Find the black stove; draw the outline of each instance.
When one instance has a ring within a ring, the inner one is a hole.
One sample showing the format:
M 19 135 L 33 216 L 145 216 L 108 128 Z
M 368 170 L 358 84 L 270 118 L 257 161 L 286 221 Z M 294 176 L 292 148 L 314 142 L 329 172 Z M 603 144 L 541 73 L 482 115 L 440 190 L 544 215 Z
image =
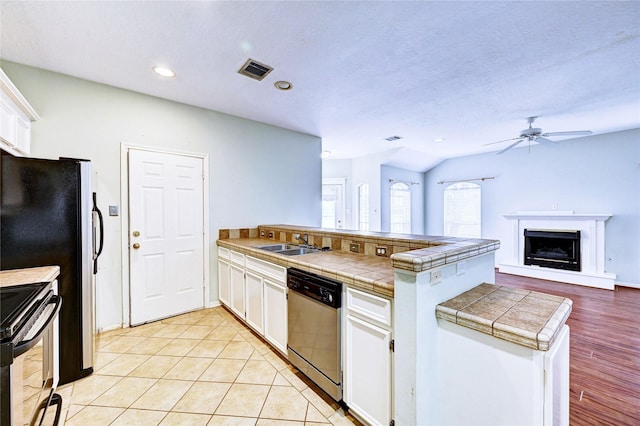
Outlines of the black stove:
M 24 339 L 47 306 L 54 295 L 51 283 L 44 282 L 6 287 L 0 287 L 0 341 L 3 349 L 8 347 L 12 349 L 2 351 L 2 365 L 10 364 L 15 356 L 21 355 L 13 351 L 15 345 Z
M 54 285 L 50 282 L 0 287 L 0 426 L 11 426 L 27 424 L 58 424 L 62 405 L 61 397 L 54 393 L 58 383 L 58 362 L 56 356 L 58 345 L 56 333 L 58 316 L 62 302 L 61 297 L 55 294 Z M 26 394 L 22 391 L 26 385 L 32 388 L 33 382 L 26 383 L 27 377 L 37 376 L 41 377 L 41 389 L 34 388 L 36 394 Z M 30 351 L 42 342 L 42 351 Z M 29 362 L 29 369 L 25 368 L 25 362 Z M 55 411 L 50 410 L 49 407 L 55 407 Z

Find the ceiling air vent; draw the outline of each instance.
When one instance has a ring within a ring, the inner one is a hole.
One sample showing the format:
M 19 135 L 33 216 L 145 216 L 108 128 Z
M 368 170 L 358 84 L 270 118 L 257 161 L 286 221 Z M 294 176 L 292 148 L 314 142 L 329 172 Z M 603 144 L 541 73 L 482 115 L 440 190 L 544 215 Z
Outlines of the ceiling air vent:
M 263 79 L 274 69 L 269 66 L 259 62 L 252 59 L 248 59 L 242 67 L 238 71 L 239 74 L 261 81 Z

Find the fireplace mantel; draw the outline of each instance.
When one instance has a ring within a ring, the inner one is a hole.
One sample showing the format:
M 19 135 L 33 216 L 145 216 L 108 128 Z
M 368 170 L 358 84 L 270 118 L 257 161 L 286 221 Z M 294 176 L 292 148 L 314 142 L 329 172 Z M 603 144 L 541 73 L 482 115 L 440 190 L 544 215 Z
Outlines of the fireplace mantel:
M 546 218 L 552 220 L 577 220 L 588 221 L 592 220 L 599 221 L 605 221 L 612 217 L 612 214 L 576 214 L 572 211 L 520 211 L 516 213 L 506 214 L 503 216 L 508 219 L 544 219 Z
M 509 221 L 511 237 L 502 242 L 502 247 L 507 255 L 504 263 L 498 265 L 501 272 L 563 282 L 614 290 L 616 274 L 605 272 L 605 223 L 613 214 L 576 214 L 572 211 L 553 211 L 521 211 L 503 215 Z M 524 229 L 577 230 L 581 231 L 581 271 L 569 271 L 524 264 Z

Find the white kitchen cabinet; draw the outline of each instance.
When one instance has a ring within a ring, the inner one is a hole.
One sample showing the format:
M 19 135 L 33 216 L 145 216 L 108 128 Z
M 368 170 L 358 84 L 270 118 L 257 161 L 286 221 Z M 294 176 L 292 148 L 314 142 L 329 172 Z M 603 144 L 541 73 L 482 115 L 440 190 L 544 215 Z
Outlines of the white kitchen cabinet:
M 248 270 L 247 269 L 245 278 L 246 298 L 246 322 L 256 331 L 261 334 L 264 334 L 263 327 L 264 320 L 263 315 L 263 301 L 264 281 L 262 277 Z
M 566 325 L 562 327 L 548 351 L 535 350 L 439 319 L 439 359 L 438 390 L 439 424 L 460 425 L 476 424 L 517 425 L 565 426 L 569 424 L 569 329 Z
M 31 122 L 40 119 L 38 115 L 28 102 L 2 70 L 0 68 L 0 148 L 14 155 L 21 156 L 29 155 L 30 151 L 31 129 Z
M 392 358 L 391 343 L 392 339 L 391 322 L 391 300 L 345 286 L 343 294 L 346 313 L 344 324 L 344 360 L 343 373 L 344 381 L 343 398 L 352 414 L 369 424 L 376 425 L 389 425 L 392 418 Z
M 247 287 L 247 323 L 262 334 L 268 342 L 282 353 L 286 353 L 287 335 L 286 273 L 286 268 L 251 256 L 246 256 Z
M 261 335 L 275 348 L 286 355 L 287 347 L 287 291 L 286 280 L 287 272 L 286 268 L 272 263 L 236 252 L 223 247 L 218 247 L 218 266 L 219 300 L 226 306 L 240 319 Z
M 287 287 L 285 283 L 273 281 L 266 279 L 264 281 L 264 303 L 265 323 L 264 336 L 275 348 L 279 349 L 282 353 L 286 354 L 287 350 L 287 337 L 288 333 L 287 324 L 287 317 L 288 313 L 287 306 Z
M 230 306 L 230 275 L 229 252 L 228 248 L 218 247 L 218 295 L 220 302 L 226 306 Z
M 244 262 L 245 256 L 243 254 L 232 251 L 230 251 L 230 272 L 229 276 L 230 282 L 230 307 L 233 312 L 242 319 L 245 320 L 245 269 Z

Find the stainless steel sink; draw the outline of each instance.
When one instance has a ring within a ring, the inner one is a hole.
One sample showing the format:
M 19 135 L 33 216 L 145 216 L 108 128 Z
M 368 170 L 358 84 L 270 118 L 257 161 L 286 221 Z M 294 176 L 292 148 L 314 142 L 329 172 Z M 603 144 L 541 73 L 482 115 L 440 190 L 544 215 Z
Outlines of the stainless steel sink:
M 295 248 L 279 251 L 275 253 L 291 256 L 312 253 L 320 252 L 321 250 L 316 248 L 312 248 L 298 247 L 299 248 Z
M 313 247 L 306 246 L 302 246 L 291 244 L 270 244 L 266 245 L 252 246 L 255 248 L 279 254 L 290 256 L 312 253 L 320 252 L 321 249 Z
M 255 248 L 273 252 L 291 249 L 293 248 L 297 248 L 297 246 L 288 244 L 269 244 L 267 245 L 252 246 Z

